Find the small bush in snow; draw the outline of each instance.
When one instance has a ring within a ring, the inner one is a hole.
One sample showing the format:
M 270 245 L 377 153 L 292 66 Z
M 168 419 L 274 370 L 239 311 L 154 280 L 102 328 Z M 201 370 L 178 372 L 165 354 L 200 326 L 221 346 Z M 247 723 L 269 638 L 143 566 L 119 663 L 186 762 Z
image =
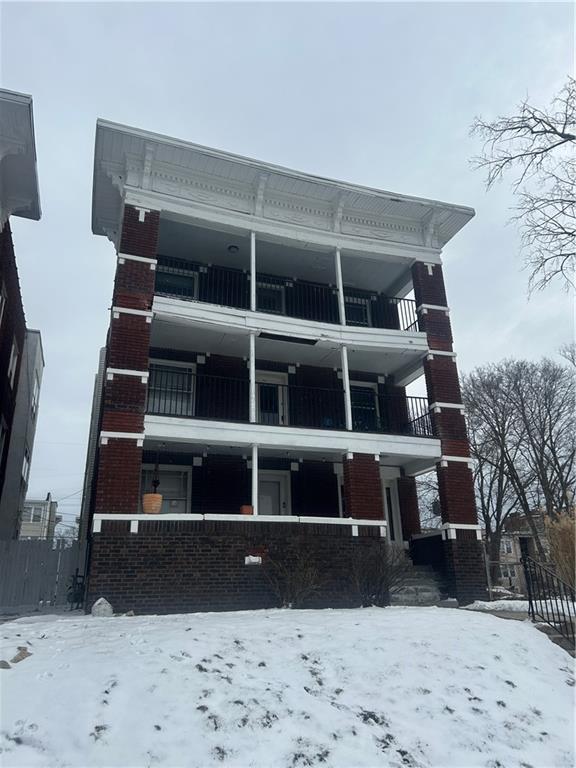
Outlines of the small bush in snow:
M 411 568 L 411 564 L 403 549 L 379 541 L 374 543 L 369 547 L 353 554 L 351 568 L 351 586 L 352 590 L 362 606 L 384 606 L 390 604 L 390 594 L 404 585 Z
M 274 593 L 279 599 L 282 607 L 302 607 L 306 600 L 318 592 L 321 588 L 324 581 L 316 564 L 307 555 L 299 554 L 293 562 L 286 563 L 277 561 L 270 557 L 266 558 L 264 572 Z

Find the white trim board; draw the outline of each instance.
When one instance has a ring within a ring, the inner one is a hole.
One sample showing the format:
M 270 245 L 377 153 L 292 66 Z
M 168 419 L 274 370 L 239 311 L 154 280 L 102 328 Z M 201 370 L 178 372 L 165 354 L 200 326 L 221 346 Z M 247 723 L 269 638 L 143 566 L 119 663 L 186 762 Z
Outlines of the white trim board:
M 122 376 L 120 375 L 128 376 L 137 377 L 141 378 L 141 382 L 145 385 L 148 381 L 149 375 L 149 371 L 140 371 L 128 369 L 124 369 L 112 368 L 110 367 L 106 369 L 106 379 L 111 382 L 114 378 L 114 376 Z
M 240 427 L 236 423 L 164 416 L 145 415 L 145 434 L 147 439 L 190 444 L 240 446 L 248 447 L 256 444 L 263 448 L 293 448 L 303 452 L 314 450 L 330 451 L 336 454 L 363 453 L 397 458 L 402 460 L 423 459 L 436 463 L 442 458 L 440 439 L 415 437 L 408 435 L 393 435 L 335 430 L 310 429 L 287 426 L 278 426 L 244 423 Z
M 149 264 L 150 270 L 155 272 L 157 264 L 157 259 L 145 257 L 122 253 L 117 253 L 117 259 L 119 264 L 124 264 L 126 260 L 140 262 Z

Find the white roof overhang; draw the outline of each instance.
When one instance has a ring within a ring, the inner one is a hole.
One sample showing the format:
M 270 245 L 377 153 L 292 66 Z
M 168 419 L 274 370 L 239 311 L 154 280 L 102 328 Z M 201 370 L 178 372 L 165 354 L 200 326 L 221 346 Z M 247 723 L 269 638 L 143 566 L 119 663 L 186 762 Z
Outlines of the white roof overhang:
M 32 96 L 0 89 L 0 229 L 11 215 L 36 220 L 40 219 L 41 214 L 38 185 L 36 151 L 34 129 Z
M 203 209 L 228 213 L 232 222 L 241 222 L 257 231 L 269 231 L 274 224 L 312 233 L 331 234 L 330 243 L 341 237 L 343 248 L 351 240 L 395 243 L 437 252 L 474 216 L 473 208 L 388 192 L 302 173 L 237 155 L 98 119 L 96 130 L 92 213 L 92 231 L 116 242 L 125 198 L 151 201 L 156 209 L 180 212 L 189 208 L 191 218 L 201 218 Z M 327 238 L 317 237 L 316 242 L 328 242 Z

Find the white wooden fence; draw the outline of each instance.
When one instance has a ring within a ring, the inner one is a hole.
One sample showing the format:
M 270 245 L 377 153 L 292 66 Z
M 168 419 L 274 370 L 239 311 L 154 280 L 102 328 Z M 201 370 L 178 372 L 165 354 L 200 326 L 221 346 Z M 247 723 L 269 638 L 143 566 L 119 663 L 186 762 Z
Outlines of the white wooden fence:
M 77 541 L 11 540 L 0 542 L 0 614 L 40 610 L 49 611 L 55 607 L 66 607 L 68 588 L 79 561 L 79 545 Z

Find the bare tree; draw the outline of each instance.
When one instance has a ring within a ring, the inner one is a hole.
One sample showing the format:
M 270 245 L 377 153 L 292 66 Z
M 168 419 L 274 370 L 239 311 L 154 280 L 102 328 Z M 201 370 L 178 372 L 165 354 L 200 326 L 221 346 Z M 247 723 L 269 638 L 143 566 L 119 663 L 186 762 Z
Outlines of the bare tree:
M 477 505 L 484 526 L 492 580 L 496 580 L 499 574 L 500 548 L 502 535 L 508 517 L 520 504 L 509 474 L 509 465 L 514 464 L 517 458 L 517 448 L 510 440 L 514 417 L 508 406 L 505 378 L 495 365 L 488 368 L 477 369 L 462 379 L 463 401 L 466 407 L 469 440 L 474 464 L 473 473 Z M 536 540 L 540 544 L 537 531 Z
M 439 496 L 437 473 L 433 470 L 417 477 L 416 482 L 420 520 L 422 529 L 430 529 L 439 528 L 442 522 L 440 513 Z
M 491 552 L 496 560 L 496 540 L 510 510 L 518 510 L 524 514 L 533 536 L 540 557 L 544 560 L 545 554 L 532 513 L 537 509 L 543 509 L 550 518 L 571 505 L 576 481 L 574 411 L 574 376 L 568 368 L 545 358 L 539 363 L 509 360 L 474 370 L 463 380 L 463 396 L 467 411 L 475 468 L 475 478 L 478 501 L 489 539 L 494 538 L 494 548 Z
M 576 368 L 576 342 L 572 342 L 563 345 L 560 347 L 559 352 L 560 356 L 569 363 L 572 367 Z
M 508 172 L 515 173 L 513 185 L 518 201 L 514 220 L 520 225 L 525 262 L 531 289 L 542 289 L 555 279 L 559 279 L 567 287 L 572 286 L 576 246 L 576 162 L 573 152 L 576 141 L 576 81 L 569 76 L 566 84 L 546 111 L 533 106 L 525 100 L 520 104 L 516 115 L 500 117 L 493 121 L 476 118 L 472 126 L 472 132 L 484 139 L 483 153 L 473 161 L 475 166 L 486 171 L 486 183 L 488 190 Z

